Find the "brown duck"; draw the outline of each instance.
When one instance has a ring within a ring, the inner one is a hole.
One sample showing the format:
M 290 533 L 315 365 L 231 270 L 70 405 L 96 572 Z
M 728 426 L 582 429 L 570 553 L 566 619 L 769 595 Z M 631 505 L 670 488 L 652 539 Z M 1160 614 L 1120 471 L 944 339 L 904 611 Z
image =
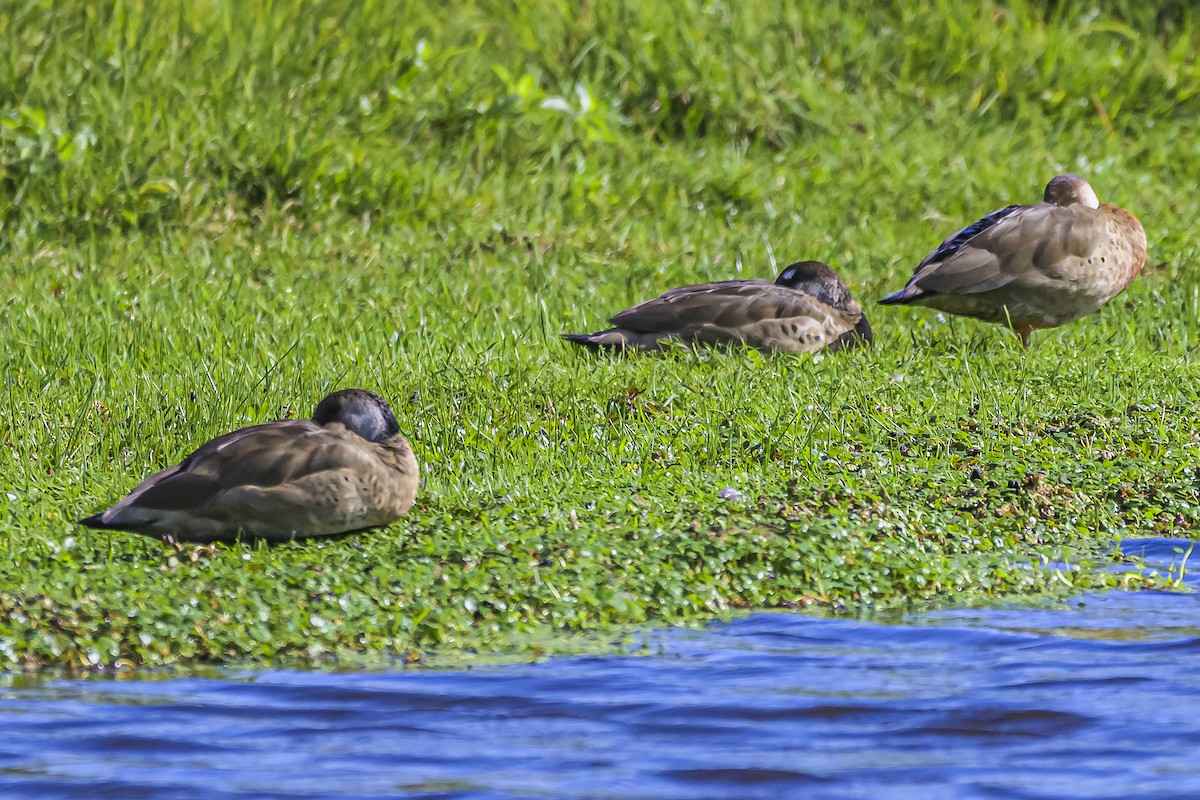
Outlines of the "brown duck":
M 209 441 L 178 464 L 147 478 L 115 506 L 79 522 L 90 527 L 128 531 L 201 543 L 238 537 L 280 540 L 342 533 L 389 524 L 412 506 L 418 486 L 418 464 L 387 403 L 375 393 L 360 389 L 347 389 L 328 395 L 316 406 L 311 419 L 275 421 L 243 428 Z
M 823 262 L 809 261 L 794 263 L 782 271 L 774 283 L 763 279 L 731 280 L 679 287 L 612 316 L 613 328 L 590 334 L 562 334 L 566 340 L 594 349 L 630 349 L 652 351 L 675 345 L 745 345 L 763 351 L 815 352 L 824 348 L 834 351 L 872 343 L 872 331 L 860 306 L 836 272 Z
M 922 305 L 946 312 L 1011 326 L 1026 347 L 1031 330 L 1062 325 L 1094 312 L 1121 292 L 1134 280 L 1145 264 L 1147 241 L 1142 225 L 1130 212 L 1110 204 L 1100 204 L 1091 186 L 1078 175 L 1062 174 L 1049 181 L 1041 204 L 1007 206 L 988 215 L 951 236 L 921 261 L 905 288 L 882 299 L 880 303 Z

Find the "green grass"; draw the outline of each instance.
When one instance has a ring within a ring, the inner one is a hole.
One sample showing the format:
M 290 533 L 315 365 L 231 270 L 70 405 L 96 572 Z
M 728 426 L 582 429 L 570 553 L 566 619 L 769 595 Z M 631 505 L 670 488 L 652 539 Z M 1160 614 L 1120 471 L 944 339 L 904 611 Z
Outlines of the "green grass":
M 141 2 L 13 4 L 0 20 L 0 354 L 3 364 L 0 466 L 0 668 L 347 660 L 515 647 L 581 632 L 603 636 L 632 622 L 693 622 L 752 607 L 872 608 L 1069 594 L 1090 588 L 1174 585 L 1170 576 L 1105 571 L 1114 537 L 1190 534 L 1200 519 L 1200 476 L 1195 475 L 1198 319 L 1200 14 L 1187 3 L 881 3 L 685 2 L 463 2 L 452 12 L 375 2 L 189 3 L 184 11 Z M 338 540 L 177 555 L 154 540 L 85 530 L 70 522 L 112 503 L 143 477 L 225 430 L 287 414 L 304 416 L 325 392 L 345 385 L 372 388 L 389 398 L 422 463 L 425 482 L 413 512 L 387 530 Z M 1035 337 L 1028 353 L 1003 329 L 871 302 L 904 282 L 917 260 L 957 227 L 1007 202 L 1037 200 L 1047 178 L 1064 169 L 1084 173 L 1102 198 L 1134 210 L 1149 233 L 1151 270 L 1098 315 Z M 679 283 L 773 273 L 801 257 L 834 263 L 869 309 L 878 347 L 830 358 L 762 357 L 752 351 L 590 359 L 557 339 L 558 332 L 598 329 L 610 313 Z

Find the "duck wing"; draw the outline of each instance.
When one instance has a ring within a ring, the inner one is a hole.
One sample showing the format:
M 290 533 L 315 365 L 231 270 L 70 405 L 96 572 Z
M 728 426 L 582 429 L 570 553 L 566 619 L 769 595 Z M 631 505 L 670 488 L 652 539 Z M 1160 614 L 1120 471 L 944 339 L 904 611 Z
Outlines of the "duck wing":
M 1059 278 L 1072 260 L 1088 256 L 1105 234 L 1104 220 L 1093 209 L 1080 205 L 1062 207 L 1050 204 L 1037 204 L 1000 209 L 952 236 L 921 262 L 905 289 L 887 299 L 910 300 L 932 294 L 977 294 L 991 291 L 1013 283 L 1034 284 Z
M 993 227 L 1002 220 L 1023 209 L 1030 207 L 1014 204 L 994 211 L 960 230 L 946 239 L 933 251 L 924 258 L 918 266 L 917 270 L 931 263 L 940 262 L 947 260 L 959 251 L 970 241 L 987 230 Z
M 243 428 L 209 441 L 179 463 L 145 479 L 127 496 L 111 508 L 85 521 L 100 523 L 105 527 L 120 527 L 129 511 L 159 510 L 177 512 L 203 508 L 217 501 L 222 493 L 247 487 L 275 487 L 295 482 L 318 472 L 356 466 L 362 456 L 352 445 L 353 436 L 342 431 L 331 431 L 308 420 L 284 420 Z
M 844 310 L 832 308 L 804 291 L 762 280 L 740 280 L 698 285 L 672 290 L 655 299 L 617 314 L 612 320 L 618 331 L 631 331 L 637 334 L 709 344 L 740 343 L 763 350 L 814 352 L 854 329 L 863 317 L 861 307 L 854 301 Z
M 760 317 L 772 306 L 769 297 L 775 297 L 776 306 L 806 296 L 794 290 L 783 288 L 763 279 L 723 281 L 682 287 L 665 292 L 658 297 L 618 313 L 610 319 L 615 326 L 640 332 L 681 335 L 706 326 L 716 326 L 722 328 L 737 328 L 749 321 Z

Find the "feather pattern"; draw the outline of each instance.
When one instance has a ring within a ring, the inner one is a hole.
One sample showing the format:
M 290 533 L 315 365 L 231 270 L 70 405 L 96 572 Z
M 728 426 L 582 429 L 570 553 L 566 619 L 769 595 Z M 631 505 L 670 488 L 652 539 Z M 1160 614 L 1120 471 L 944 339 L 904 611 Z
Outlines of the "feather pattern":
M 931 253 L 923 260 L 922 265 L 929 263 L 943 261 L 956 253 L 962 246 L 976 235 L 989 228 L 1022 206 L 1015 204 L 994 211 L 964 228 L 942 242 L 936 250 Z
M 387 524 L 406 512 L 414 500 L 419 476 L 417 461 L 405 439 L 400 435 L 390 408 L 380 397 L 364 390 L 344 390 L 324 398 L 311 419 L 275 421 L 243 428 L 208 441 L 178 464 L 145 479 L 127 496 L 111 508 L 80 521 L 91 527 L 131 531 L 156 536 L 172 536 L 181 541 L 205 542 L 242 536 L 275 540 L 334 534 Z
M 1030 330 L 1060 326 L 1095 311 L 1126 288 L 1136 277 L 1146 261 L 1145 231 L 1133 215 L 1118 207 L 1099 203 L 1091 187 L 1080 177 L 1068 174 L 1055 177 L 1047 186 L 1042 203 L 1001 208 L 948 238 L 918 264 L 906 287 L 880 300 L 885 304 L 914 304 L 1012 326 L 1026 345 Z
M 842 349 L 870 343 L 872 335 L 861 308 L 834 270 L 819 262 L 801 262 L 787 267 L 774 283 L 763 279 L 729 280 L 681 287 L 667 291 L 657 297 L 617 313 L 610 320 L 615 327 L 592 334 L 563 334 L 567 340 L 595 349 L 634 349 L 652 351 L 676 345 L 743 345 L 766 351 L 815 352 L 829 345 Z

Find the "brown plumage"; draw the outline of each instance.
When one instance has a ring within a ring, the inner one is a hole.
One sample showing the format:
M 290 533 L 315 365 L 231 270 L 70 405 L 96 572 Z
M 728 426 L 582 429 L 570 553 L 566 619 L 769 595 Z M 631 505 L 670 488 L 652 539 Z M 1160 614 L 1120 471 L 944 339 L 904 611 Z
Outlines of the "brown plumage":
M 404 514 L 414 502 L 419 477 L 417 460 L 401 434 L 391 409 L 381 397 L 367 390 L 351 389 L 330 394 L 318 404 L 311 419 L 275 421 L 240 429 L 207 442 L 180 463 L 146 479 L 114 507 L 80 521 L 89 527 L 122 530 L 198 543 L 241 537 L 278 540 L 335 534 L 384 525 Z
M 905 288 L 884 298 L 880 303 L 920 305 L 1011 326 L 1026 347 L 1031 330 L 1059 326 L 1094 312 L 1126 288 L 1137 276 L 1145 264 L 1147 243 L 1143 227 L 1131 213 L 1119 207 L 1099 203 L 1090 185 L 1078 175 L 1062 174 L 1049 181 L 1042 202 L 1034 205 L 1015 205 L 997 210 L 953 235 L 921 261 Z
M 834 270 L 819 261 L 796 262 L 782 271 L 774 283 L 762 279 L 732 280 L 685 286 L 667 291 L 656 298 L 620 312 L 610 319 L 615 327 L 593 334 L 562 334 L 569 341 L 594 349 L 631 349 L 651 351 L 674 345 L 743 345 L 766 351 L 815 352 L 823 348 L 838 350 L 872 343 L 872 331 L 859 304 Z

